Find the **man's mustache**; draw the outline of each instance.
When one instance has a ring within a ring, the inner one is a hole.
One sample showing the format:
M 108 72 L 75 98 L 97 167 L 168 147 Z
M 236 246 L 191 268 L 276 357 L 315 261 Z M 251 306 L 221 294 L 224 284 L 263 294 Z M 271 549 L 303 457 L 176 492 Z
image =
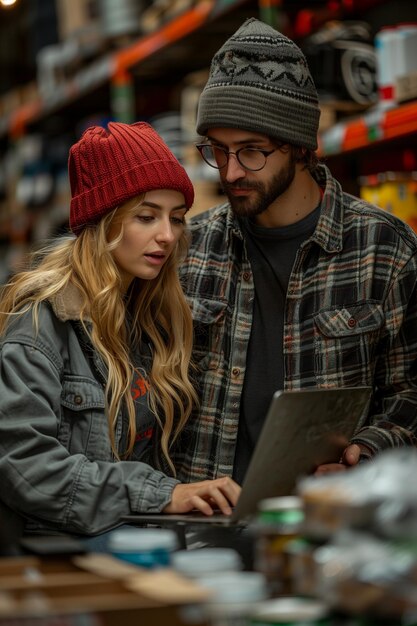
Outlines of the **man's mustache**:
M 229 189 L 252 190 L 260 190 L 258 189 L 262 187 L 260 184 L 256 182 L 249 183 L 244 181 L 238 181 L 231 183 L 230 183 L 226 181 L 222 181 L 222 186 L 224 191 L 227 191 Z

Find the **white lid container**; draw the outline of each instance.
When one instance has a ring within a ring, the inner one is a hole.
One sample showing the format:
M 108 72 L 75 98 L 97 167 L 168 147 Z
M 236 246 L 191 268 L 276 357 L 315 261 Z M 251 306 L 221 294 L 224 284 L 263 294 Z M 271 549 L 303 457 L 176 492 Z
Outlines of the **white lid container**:
M 242 571 L 238 572 L 227 572 L 214 574 L 200 577 L 198 581 L 200 585 L 212 591 L 213 593 L 208 604 L 215 604 L 224 606 L 229 604 L 242 606 L 265 600 L 267 596 L 267 592 L 266 581 L 264 575 L 258 572 L 248 571 Z
M 157 550 L 163 550 L 172 551 L 178 548 L 178 537 L 174 531 L 167 529 L 139 528 L 122 528 L 114 531 L 110 534 L 108 544 L 109 549 L 113 552 L 139 552 Z
M 288 625 L 289 623 L 302 626 L 312 626 L 329 615 L 329 610 L 327 606 L 319 600 L 295 596 L 293 597 L 284 597 L 268 600 L 260 604 L 251 613 L 251 620 L 250 622 L 253 626 L 271 624 L 271 626 L 282 623 Z
M 222 573 L 241 570 L 243 566 L 241 558 L 239 554 L 236 550 L 229 548 L 208 548 L 210 547 L 191 550 L 181 550 L 173 553 L 171 562 L 174 569 L 184 575 L 190 578 L 197 578 L 208 574 L 217 573 Z

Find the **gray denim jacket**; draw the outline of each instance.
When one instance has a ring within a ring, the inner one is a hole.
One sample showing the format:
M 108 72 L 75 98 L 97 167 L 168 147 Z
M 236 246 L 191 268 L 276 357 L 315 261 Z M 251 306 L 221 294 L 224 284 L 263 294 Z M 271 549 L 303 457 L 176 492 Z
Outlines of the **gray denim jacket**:
M 88 354 L 74 323 L 78 316 L 78 295 L 73 289 L 52 301 L 41 305 L 38 334 L 33 327 L 31 310 L 13 321 L 0 345 L 0 498 L 11 508 L 27 518 L 26 530 L 33 531 L 49 529 L 80 534 L 95 534 L 117 526 L 123 515 L 140 512 L 160 512 L 170 500 L 173 489 L 178 481 L 140 461 L 117 461 L 112 453 L 104 407 L 104 364 L 97 353 Z M 116 431 L 116 442 L 122 437 L 122 416 L 119 415 Z

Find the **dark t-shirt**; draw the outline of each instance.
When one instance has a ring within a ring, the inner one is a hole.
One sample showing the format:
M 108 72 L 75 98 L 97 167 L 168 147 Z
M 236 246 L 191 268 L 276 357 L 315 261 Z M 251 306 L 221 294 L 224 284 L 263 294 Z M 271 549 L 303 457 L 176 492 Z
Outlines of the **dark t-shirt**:
M 274 392 L 283 388 L 284 373 L 283 368 L 283 339 L 284 307 L 288 283 L 295 258 L 300 245 L 313 234 L 320 212 L 320 206 L 301 221 L 285 227 L 277 228 L 263 228 L 246 219 L 243 224 L 248 254 L 254 276 L 255 294 L 252 329 L 247 353 L 246 370 L 241 400 L 241 408 L 233 477 L 241 485 L 255 446 L 262 428 L 266 414 Z
M 152 464 L 151 459 L 153 445 L 155 438 L 156 419 L 154 414 L 149 407 L 149 384 L 148 375 L 150 371 L 152 363 L 151 352 L 147 342 L 143 341 L 139 350 L 132 356 L 135 369 L 132 380 L 131 391 L 136 413 L 136 434 L 134 447 L 128 460 L 146 462 Z M 127 446 L 127 441 L 128 419 L 126 407 L 123 407 L 123 432 L 121 449 L 125 450 Z

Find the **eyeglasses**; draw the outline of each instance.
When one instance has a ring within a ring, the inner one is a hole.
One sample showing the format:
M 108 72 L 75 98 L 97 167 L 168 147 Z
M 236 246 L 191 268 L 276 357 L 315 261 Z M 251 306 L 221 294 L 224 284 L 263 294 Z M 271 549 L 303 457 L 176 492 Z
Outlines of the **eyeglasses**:
M 267 157 L 280 148 L 277 147 L 269 151 L 257 148 L 243 147 L 234 152 L 228 150 L 219 146 L 214 146 L 208 143 L 195 144 L 204 161 L 210 166 L 217 169 L 221 169 L 227 166 L 231 154 L 235 155 L 238 162 L 244 169 L 252 171 L 258 171 L 265 168 Z

